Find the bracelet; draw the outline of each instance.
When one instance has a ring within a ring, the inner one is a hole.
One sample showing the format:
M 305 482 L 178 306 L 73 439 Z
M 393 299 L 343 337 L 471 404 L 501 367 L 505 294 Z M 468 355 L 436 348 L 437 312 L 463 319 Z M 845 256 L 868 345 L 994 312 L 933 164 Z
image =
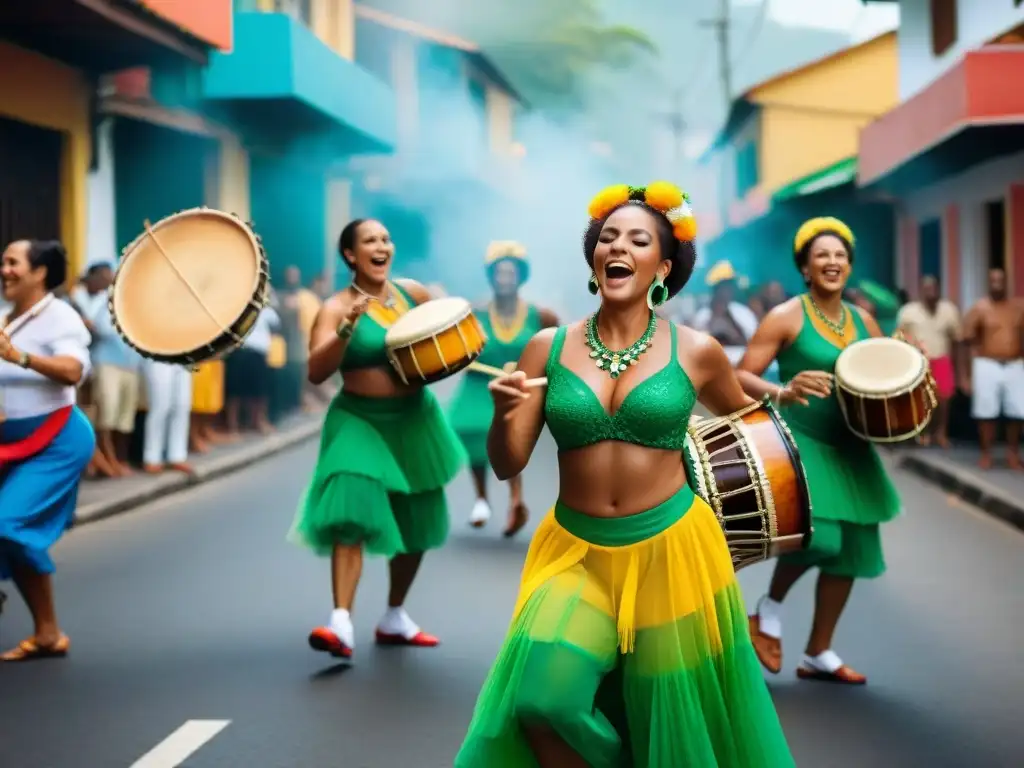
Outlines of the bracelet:
M 339 338 L 343 340 L 347 340 L 351 338 L 354 330 L 354 325 L 349 322 L 343 322 L 337 329 L 336 333 Z
M 20 367 L 27 370 L 30 366 L 30 355 L 26 352 L 22 352 L 19 357 L 18 364 Z

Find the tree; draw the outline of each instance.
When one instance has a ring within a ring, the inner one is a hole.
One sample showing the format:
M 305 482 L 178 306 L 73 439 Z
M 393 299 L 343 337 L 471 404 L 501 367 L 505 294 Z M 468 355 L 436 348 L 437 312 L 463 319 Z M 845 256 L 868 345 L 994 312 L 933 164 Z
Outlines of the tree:
M 558 114 L 579 112 L 586 107 L 592 76 L 602 70 L 623 70 L 654 56 L 658 50 L 646 35 L 630 26 L 605 24 L 598 0 L 518 0 L 514 2 L 481 2 L 477 0 L 452 0 L 446 3 L 426 3 L 421 0 L 367 0 L 366 5 L 435 26 L 475 41 L 535 109 Z

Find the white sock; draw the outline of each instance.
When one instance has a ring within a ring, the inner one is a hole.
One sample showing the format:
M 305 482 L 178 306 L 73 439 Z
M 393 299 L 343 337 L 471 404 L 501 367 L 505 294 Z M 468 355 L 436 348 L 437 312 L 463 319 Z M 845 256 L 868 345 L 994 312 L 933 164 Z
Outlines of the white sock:
M 354 649 L 354 629 L 349 610 L 340 608 L 333 611 L 329 620 L 328 626 L 337 636 L 340 641 L 350 649 Z
M 387 610 L 378 625 L 378 629 L 385 634 L 394 635 L 399 635 L 408 640 L 413 638 L 421 631 L 419 627 L 410 617 L 403 607 L 392 607 Z
M 829 649 L 813 657 L 805 654 L 803 658 L 803 665 L 809 668 L 826 673 L 833 674 L 845 664 L 833 650 Z
M 757 611 L 759 622 L 759 628 L 761 633 L 769 637 L 777 639 L 781 639 L 782 635 L 782 603 L 773 600 L 765 594 L 758 603 Z
M 478 524 L 485 523 L 490 519 L 492 512 L 490 507 L 487 501 L 483 499 L 478 499 L 475 503 L 472 510 L 469 522 Z

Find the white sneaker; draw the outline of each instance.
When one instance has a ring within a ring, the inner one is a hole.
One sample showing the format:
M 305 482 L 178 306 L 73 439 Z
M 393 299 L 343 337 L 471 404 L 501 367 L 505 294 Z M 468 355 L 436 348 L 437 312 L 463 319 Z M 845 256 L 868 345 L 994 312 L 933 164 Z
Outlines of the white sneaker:
M 475 503 L 472 510 L 469 521 L 471 526 L 477 528 L 484 527 L 491 517 L 492 511 L 487 501 L 479 498 Z

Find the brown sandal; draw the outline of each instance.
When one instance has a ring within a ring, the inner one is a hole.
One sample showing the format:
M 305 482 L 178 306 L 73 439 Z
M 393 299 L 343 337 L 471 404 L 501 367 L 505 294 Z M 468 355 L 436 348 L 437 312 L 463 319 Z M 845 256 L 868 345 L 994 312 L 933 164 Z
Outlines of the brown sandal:
M 70 648 L 70 640 L 66 635 L 62 635 L 53 645 L 44 646 L 38 645 L 34 638 L 23 640 L 17 647 L 6 652 L 0 658 L 1 662 L 17 662 L 56 658 L 63 658 L 67 656 Z
M 827 672 L 802 665 L 796 669 L 797 677 L 802 680 L 828 682 L 849 685 L 863 685 L 867 683 L 867 678 L 846 665 L 841 666 L 833 672 Z
M 781 640 L 765 634 L 760 631 L 760 617 L 755 614 L 748 617 L 749 621 L 749 628 L 751 639 L 757 658 L 765 669 L 772 674 L 778 674 L 782 667 L 782 647 Z

